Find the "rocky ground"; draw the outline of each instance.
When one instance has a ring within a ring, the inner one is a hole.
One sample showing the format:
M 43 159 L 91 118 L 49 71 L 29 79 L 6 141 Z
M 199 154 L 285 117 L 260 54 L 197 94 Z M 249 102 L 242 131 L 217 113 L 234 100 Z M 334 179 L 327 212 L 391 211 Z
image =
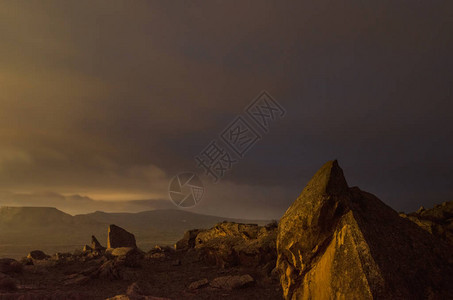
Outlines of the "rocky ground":
M 146 254 L 134 247 L 135 241 L 127 240 L 122 236 L 120 240 L 113 238 L 111 243 L 129 243 L 128 247 L 118 247 L 105 250 L 93 236 L 92 246 L 85 246 L 84 250 L 77 253 L 56 254 L 50 257 L 39 251 L 34 251 L 21 261 L 6 259 L 0 260 L 0 299 L 105 299 L 117 296 L 116 299 L 280 299 L 282 295 L 277 277 L 271 274 L 272 269 L 271 265 L 275 266 L 275 255 L 267 258 L 274 262 L 266 265 L 253 260 L 245 260 L 244 265 L 230 254 L 220 249 L 193 247 L 184 239 L 180 241 L 178 250 L 168 247 L 157 247 Z M 221 227 L 228 233 L 227 240 L 235 239 L 235 245 L 245 250 L 237 253 L 257 252 L 262 250 L 257 238 L 258 231 L 262 231 L 260 237 L 268 236 L 267 232 L 276 233 L 276 227 L 265 228 L 260 226 L 230 223 L 223 223 L 212 229 L 210 234 L 216 239 L 223 238 L 215 233 Z M 238 231 L 238 226 L 244 227 Z

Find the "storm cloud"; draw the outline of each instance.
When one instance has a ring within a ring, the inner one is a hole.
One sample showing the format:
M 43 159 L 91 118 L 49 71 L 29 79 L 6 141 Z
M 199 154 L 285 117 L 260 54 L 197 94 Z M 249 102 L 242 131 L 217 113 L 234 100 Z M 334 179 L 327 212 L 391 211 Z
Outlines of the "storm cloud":
M 451 1 L 387 1 L 371 2 L 347 1 L 133 1 L 2 1 L 0 7 L 0 205 L 46 205 L 46 200 L 36 202 L 36 195 L 49 195 L 48 204 L 76 213 L 95 210 L 136 211 L 138 207 L 126 202 L 113 208 L 109 202 L 147 200 L 150 209 L 166 207 L 161 201 L 168 198 L 168 183 L 179 171 L 201 172 L 194 159 L 263 90 L 267 90 L 287 111 L 285 117 L 274 122 L 266 135 L 215 185 L 205 176 L 206 196 L 193 211 L 242 218 L 278 218 L 295 199 L 314 172 L 327 160 L 338 159 L 350 185 L 356 185 L 375 194 L 395 209 L 408 211 L 453 199 L 453 96 L 453 21 Z M 68 198 L 88 204 L 73 209 L 55 200 Z

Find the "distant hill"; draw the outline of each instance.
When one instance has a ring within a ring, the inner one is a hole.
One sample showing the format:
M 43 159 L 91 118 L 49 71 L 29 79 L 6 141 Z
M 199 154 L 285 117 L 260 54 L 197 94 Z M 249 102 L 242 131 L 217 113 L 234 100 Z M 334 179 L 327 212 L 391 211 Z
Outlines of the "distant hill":
M 7 257 L 18 258 L 26 255 L 30 250 L 39 249 L 50 253 L 68 251 L 81 248 L 85 244 L 89 243 L 93 234 L 98 238 L 101 243 L 105 246 L 107 238 L 107 228 L 109 224 L 115 224 L 122 227 L 135 234 L 138 246 L 144 250 L 148 250 L 157 244 L 164 245 L 174 244 L 180 238 L 186 230 L 196 228 L 208 228 L 219 222 L 226 221 L 249 223 L 256 223 L 262 225 L 269 222 L 264 220 L 256 221 L 235 219 L 197 214 L 180 210 L 158 210 L 135 213 L 107 213 L 98 211 L 94 213 L 72 216 L 52 207 L 0 207 L 0 257 Z

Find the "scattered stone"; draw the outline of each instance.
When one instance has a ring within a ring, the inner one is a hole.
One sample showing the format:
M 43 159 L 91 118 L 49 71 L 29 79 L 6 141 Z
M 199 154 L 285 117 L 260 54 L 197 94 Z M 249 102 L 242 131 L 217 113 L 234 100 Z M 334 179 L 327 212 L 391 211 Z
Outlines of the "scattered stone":
M 36 260 L 44 260 L 49 258 L 51 257 L 43 252 L 44 251 L 38 250 L 33 250 L 27 255 L 27 259 L 28 258 Z
M 253 277 L 248 274 L 244 275 L 230 276 L 224 276 L 213 279 L 209 284 L 210 286 L 214 288 L 225 289 L 229 290 L 243 288 L 248 287 L 254 284 L 255 282 L 253 278 Z
M 109 226 L 108 231 L 108 242 L 107 246 L 108 248 L 129 247 L 137 248 L 136 243 L 135 236 L 124 229 L 118 226 L 112 224 L 112 225 Z
M 209 280 L 206 278 L 199 280 L 191 283 L 188 288 L 190 290 L 194 290 L 199 289 L 208 285 L 209 284 Z

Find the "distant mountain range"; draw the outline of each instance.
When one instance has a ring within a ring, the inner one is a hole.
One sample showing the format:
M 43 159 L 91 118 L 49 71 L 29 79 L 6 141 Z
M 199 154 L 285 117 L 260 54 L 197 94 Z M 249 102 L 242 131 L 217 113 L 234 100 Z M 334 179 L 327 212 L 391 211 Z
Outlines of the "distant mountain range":
M 0 207 L 0 257 L 6 257 L 19 258 L 25 256 L 30 250 L 39 249 L 49 253 L 72 251 L 76 249 L 80 249 L 91 241 L 91 235 L 95 235 L 101 243 L 105 246 L 107 238 L 107 228 L 111 223 L 122 227 L 135 234 L 138 246 L 144 250 L 148 250 L 156 245 L 171 245 L 181 238 L 185 231 L 194 228 L 208 228 L 222 221 L 229 221 L 247 223 L 265 224 L 269 222 L 265 220 L 244 220 L 197 214 L 180 210 L 157 210 L 134 213 L 108 213 L 97 211 L 93 213 L 72 216 L 52 207 Z

